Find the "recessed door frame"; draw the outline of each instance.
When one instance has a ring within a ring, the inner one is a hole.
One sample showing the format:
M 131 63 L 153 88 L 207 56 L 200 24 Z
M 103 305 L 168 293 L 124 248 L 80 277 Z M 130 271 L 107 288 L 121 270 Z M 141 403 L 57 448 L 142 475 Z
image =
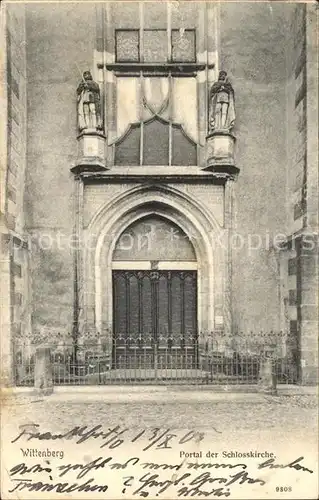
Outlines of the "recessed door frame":
M 113 306 L 111 293 L 106 294 L 104 290 L 112 290 L 112 268 L 113 264 L 112 257 L 115 244 L 122 233 L 128 226 L 142 217 L 156 214 L 173 222 L 179 226 L 185 233 L 189 235 L 194 233 L 194 229 L 186 226 L 183 222 L 184 216 L 177 219 L 170 214 L 163 210 L 144 210 L 135 210 L 133 214 L 128 214 L 121 220 L 116 232 L 116 237 L 112 234 L 113 237 L 110 242 L 99 256 L 99 261 L 95 268 L 96 296 L 96 306 L 95 310 L 97 331 L 102 331 L 106 329 L 112 329 L 113 321 Z M 194 246 L 197 258 L 198 286 L 198 317 L 199 331 L 213 331 L 214 327 L 214 293 L 213 252 L 211 247 L 207 253 L 207 245 L 210 247 L 209 234 L 204 233 L 201 242 L 199 235 L 197 241 L 194 241 Z M 104 236 L 104 244 L 107 237 L 107 233 Z
M 197 294 L 198 327 L 199 337 L 204 340 L 205 334 L 214 331 L 214 301 L 215 279 L 221 284 L 225 278 L 224 273 L 225 267 L 218 264 L 215 270 L 214 262 L 216 243 L 220 237 L 221 227 L 214 218 L 213 214 L 205 209 L 187 193 L 183 193 L 175 187 L 164 185 L 148 186 L 135 186 L 107 202 L 95 215 L 87 230 L 87 236 L 93 244 L 87 251 L 84 247 L 84 260 L 85 264 L 84 275 L 85 290 L 82 296 L 85 300 L 83 310 L 86 316 L 84 320 L 88 327 L 93 323 L 96 330 L 107 335 L 111 332 L 113 323 L 112 282 L 112 276 L 113 254 L 116 243 L 121 235 L 131 224 L 144 217 L 156 215 L 175 223 L 192 241 L 196 256 L 197 274 L 198 279 Z

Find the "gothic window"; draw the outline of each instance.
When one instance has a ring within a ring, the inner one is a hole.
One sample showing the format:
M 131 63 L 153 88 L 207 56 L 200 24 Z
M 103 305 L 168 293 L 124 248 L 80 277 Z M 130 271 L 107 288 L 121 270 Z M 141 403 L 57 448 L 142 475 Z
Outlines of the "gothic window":
M 171 165 L 196 165 L 197 161 L 197 151 L 196 146 L 185 134 L 180 126 L 174 124 L 172 127 L 172 148 Z
M 115 29 L 116 53 L 115 73 L 116 79 L 116 127 L 114 145 L 114 164 L 120 166 L 152 166 L 156 165 L 181 166 L 197 165 L 198 124 L 197 109 L 198 104 L 196 74 L 196 48 L 195 29 L 175 28 L 179 25 L 184 25 L 184 20 L 177 21 L 172 15 L 172 23 L 157 22 L 156 19 L 149 19 L 150 13 L 144 10 L 145 15 L 138 29 L 133 29 L 131 22 L 125 30 L 122 24 L 120 29 Z M 194 26 L 193 20 L 187 19 L 188 26 Z M 167 9 L 162 5 L 158 8 L 163 12 Z
M 168 165 L 185 166 L 196 165 L 197 161 L 197 149 L 196 145 L 184 132 L 180 125 L 170 123 L 160 119 L 155 118 L 141 124 L 137 124 L 133 125 L 121 140 L 116 144 L 115 151 L 115 165 L 124 166 L 132 166 L 143 165 L 147 166 L 162 165 Z
M 116 145 L 115 154 L 115 165 L 129 165 L 133 166 L 140 165 L 140 142 L 141 130 L 140 124 L 132 126 L 128 132 L 120 142 Z
M 165 29 L 146 29 L 142 30 L 136 29 L 118 29 L 115 31 L 116 43 L 116 62 L 138 62 L 153 63 L 176 62 L 196 62 L 196 50 L 195 29 L 174 29 L 169 31 Z
M 157 119 L 144 123 L 143 138 L 143 164 L 148 165 L 168 165 L 169 161 L 169 124 Z

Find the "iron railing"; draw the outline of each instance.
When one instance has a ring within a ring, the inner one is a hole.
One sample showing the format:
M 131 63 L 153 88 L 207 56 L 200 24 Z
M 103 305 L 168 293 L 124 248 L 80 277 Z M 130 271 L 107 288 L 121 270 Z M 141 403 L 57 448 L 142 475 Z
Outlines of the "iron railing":
M 185 343 L 185 337 L 160 337 L 153 341 L 149 338 L 127 336 L 114 338 L 103 338 L 97 335 L 94 339 L 74 342 L 71 338 L 52 343 L 47 342 L 17 341 L 14 345 L 14 357 L 15 381 L 17 386 L 32 386 L 34 382 L 35 352 L 39 345 L 50 348 L 54 385 L 84 385 L 137 383 L 146 384 L 254 384 L 258 382 L 262 364 L 267 357 L 271 356 L 273 369 L 278 383 L 297 383 L 296 357 L 291 349 L 283 348 L 277 344 L 262 343 L 238 336 L 230 341 L 216 340 L 210 337 L 206 340 L 191 338 Z

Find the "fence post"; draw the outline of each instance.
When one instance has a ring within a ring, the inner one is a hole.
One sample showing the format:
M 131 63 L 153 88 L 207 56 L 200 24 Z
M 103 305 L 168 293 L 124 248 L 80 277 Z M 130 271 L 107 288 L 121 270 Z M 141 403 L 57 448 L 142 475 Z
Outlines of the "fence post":
M 49 347 L 39 347 L 36 349 L 35 358 L 34 381 L 35 393 L 43 395 L 49 395 L 53 393 L 53 370 L 51 358 L 51 351 Z
M 261 359 L 260 366 L 259 381 L 259 385 L 260 391 L 267 394 L 276 395 L 277 393 L 277 380 L 275 368 L 274 357 L 274 353 L 272 349 L 264 351 Z

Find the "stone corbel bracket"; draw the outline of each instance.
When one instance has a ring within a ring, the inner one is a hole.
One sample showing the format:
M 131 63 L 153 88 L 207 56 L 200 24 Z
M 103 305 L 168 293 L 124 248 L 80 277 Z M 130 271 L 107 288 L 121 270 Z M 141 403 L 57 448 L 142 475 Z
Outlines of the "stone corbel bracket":
M 75 166 L 71 168 L 72 173 L 93 172 L 99 172 L 108 170 L 106 163 L 106 138 L 103 132 L 92 129 L 86 129 L 77 137 L 78 141 L 78 155 Z
M 203 170 L 213 172 L 216 176 L 225 177 L 230 177 L 237 176 L 239 169 L 235 164 L 234 154 L 236 138 L 229 130 L 215 130 L 207 135 L 206 140 L 206 165 Z

